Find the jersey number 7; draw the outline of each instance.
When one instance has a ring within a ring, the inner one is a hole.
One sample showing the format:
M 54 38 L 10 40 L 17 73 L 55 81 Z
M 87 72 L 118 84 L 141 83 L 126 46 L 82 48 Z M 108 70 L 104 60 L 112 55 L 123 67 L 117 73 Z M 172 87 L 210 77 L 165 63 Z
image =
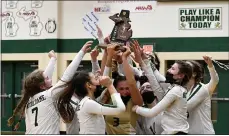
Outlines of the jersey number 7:
M 38 126 L 37 119 L 38 111 L 38 107 L 36 107 L 32 109 L 32 113 L 34 113 L 35 110 L 35 126 Z

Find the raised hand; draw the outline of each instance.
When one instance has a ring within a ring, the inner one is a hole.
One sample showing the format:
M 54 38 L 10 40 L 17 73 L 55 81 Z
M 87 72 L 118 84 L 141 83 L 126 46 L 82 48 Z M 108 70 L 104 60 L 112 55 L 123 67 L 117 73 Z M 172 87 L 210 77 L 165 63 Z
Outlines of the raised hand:
M 90 55 L 91 55 L 91 59 L 94 61 L 96 61 L 99 54 L 99 51 L 96 46 L 91 52 Z
M 49 58 L 53 58 L 52 57 L 56 58 L 56 56 L 54 50 L 51 50 L 48 54 Z
M 132 111 L 135 112 L 136 112 L 136 111 L 139 106 L 137 105 L 136 105 L 132 107 Z
M 97 35 L 99 39 L 102 39 L 103 38 L 103 34 L 102 31 L 98 25 L 96 23 L 96 26 L 98 30 Z
M 125 46 L 122 46 L 127 49 L 125 50 L 127 51 L 123 52 L 122 56 L 122 60 L 126 60 L 127 58 L 131 53 L 131 51 L 129 47 Z
M 84 53 L 86 53 L 90 51 L 91 49 L 90 45 L 91 46 L 93 42 L 94 41 L 88 41 L 88 43 L 87 41 L 81 49 Z
M 113 58 L 115 55 L 116 55 L 121 52 L 120 50 L 116 51 L 117 46 L 120 46 L 116 44 L 111 44 L 111 45 L 107 47 L 108 58 L 109 57 Z
M 109 36 L 105 37 L 104 41 L 106 44 L 110 44 L 111 40 L 110 39 L 110 35 L 107 35 Z
M 106 76 L 101 76 L 99 80 L 100 85 L 107 87 L 111 86 L 112 84 L 112 79 L 111 81 L 110 77 Z
M 209 67 L 213 67 L 213 63 L 211 57 L 205 55 L 204 57 L 203 55 L 203 58 L 205 62 L 205 64 L 206 62 Z
M 120 64 L 122 64 L 123 60 L 122 62 L 122 53 L 121 52 L 119 53 L 112 58 L 114 59 Z
M 142 54 L 143 52 L 140 48 L 139 43 L 135 40 L 132 42 L 131 43 L 134 54 L 134 57 L 132 54 L 131 56 L 134 60 L 136 62 L 140 64 L 142 61 Z

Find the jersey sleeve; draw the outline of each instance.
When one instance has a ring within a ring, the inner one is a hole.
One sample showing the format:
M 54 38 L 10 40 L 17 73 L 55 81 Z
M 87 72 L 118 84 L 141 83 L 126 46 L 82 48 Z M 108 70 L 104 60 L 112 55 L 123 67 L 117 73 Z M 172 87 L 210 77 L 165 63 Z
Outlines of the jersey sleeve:
M 210 71 L 210 76 L 211 78 L 208 84 L 206 84 L 206 86 L 210 92 L 212 94 L 214 91 L 219 81 L 219 78 L 217 73 L 214 67 L 213 65 L 213 67 L 209 68 L 211 67 L 208 67 L 209 73 Z
M 56 62 L 56 58 L 52 57 L 49 62 L 44 72 L 44 75 L 51 79 L 54 71 Z
M 130 67 L 131 67 L 134 74 L 134 75 L 141 76 L 142 75 L 141 71 L 137 69 L 137 68 L 132 66 L 131 64 Z
M 158 82 L 162 82 L 166 81 L 166 79 L 157 69 L 154 71 L 153 72 L 155 76 L 158 81 Z
M 161 86 L 156 78 L 152 69 L 150 63 L 143 63 L 142 68 L 144 70 L 145 74 L 146 75 L 148 79 L 152 89 L 154 93 L 157 97 L 159 101 L 162 99 L 165 93 L 165 92 Z
M 130 67 L 131 67 L 133 72 L 134 72 L 134 75 L 141 76 L 142 74 L 142 72 L 135 67 L 134 68 L 131 64 Z M 123 67 L 123 64 L 118 64 L 118 72 L 123 75 L 125 75 Z
M 55 96 L 61 92 L 64 91 L 65 87 L 66 86 L 62 86 L 71 80 L 74 75 L 74 74 L 76 71 L 84 55 L 84 52 L 81 50 L 75 57 L 68 67 L 66 69 L 64 72 L 63 77 L 62 75 L 61 80 L 58 81 L 53 87 L 48 90 L 51 94 L 50 94 L 51 96 Z
M 105 115 L 116 115 L 124 111 L 125 111 L 125 106 L 121 99 L 120 95 L 119 93 L 115 93 L 111 95 L 112 101 L 114 105 L 110 105 L 109 107 L 105 105 L 100 104 L 93 100 L 88 100 L 84 105 L 84 111 L 88 113 L 94 114 Z
M 119 64 L 118 62 L 118 72 L 124 75 L 123 64 Z
M 154 117 L 156 116 L 163 111 L 168 107 L 179 97 L 180 97 L 180 93 L 179 95 L 177 89 L 179 89 L 179 87 L 173 87 L 165 96 L 157 105 L 150 109 L 148 108 L 138 107 L 136 111 L 136 113 L 141 115 L 145 117 Z
M 111 67 L 109 67 L 105 66 L 103 74 L 103 76 L 107 76 L 111 77 Z
M 94 73 L 95 74 L 99 69 L 100 71 L 100 67 L 98 61 L 99 60 L 94 61 L 91 60 L 92 66 L 92 73 Z

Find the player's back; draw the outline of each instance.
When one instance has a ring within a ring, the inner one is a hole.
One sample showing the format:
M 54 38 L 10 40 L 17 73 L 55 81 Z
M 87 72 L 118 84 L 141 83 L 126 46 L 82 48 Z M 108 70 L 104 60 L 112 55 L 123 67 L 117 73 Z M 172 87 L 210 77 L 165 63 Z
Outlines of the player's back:
M 198 84 L 196 88 L 200 89 L 196 91 L 197 93 L 193 95 L 189 95 L 191 96 L 187 98 L 197 99 L 195 100 L 201 99 L 200 96 L 201 96 L 203 100 L 194 108 L 190 111 L 189 112 L 189 116 L 188 121 L 190 125 L 189 134 L 215 134 L 215 133 L 211 119 L 211 96 L 208 89 L 205 85 L 206 84 L 201 83 L 199 84 Z M 201 94 L 203 95 L 198 95 Z
M 26 130 L 26 134 L 59 134 L 59 127 L 60 119 L 57 111 L 56 110 L 54 103 L 55 102 L 53 97 L 51 97 L 51 92 L 49 91 L 44 91 L 37 94 L 30 98 L 26 106 L 25 110 Z

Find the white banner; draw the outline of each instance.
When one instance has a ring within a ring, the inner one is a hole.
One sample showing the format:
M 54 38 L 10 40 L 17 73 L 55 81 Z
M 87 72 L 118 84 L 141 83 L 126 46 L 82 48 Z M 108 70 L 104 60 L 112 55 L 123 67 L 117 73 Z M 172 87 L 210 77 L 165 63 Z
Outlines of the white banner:
M 179 10 L 179 27 L 181 30 L 192 29 L 222 29 L 222 8 L 182 8 L 180 9 Z
M 99 21 L 99 19 L 97 15 L 92 11 L 88 13 L 82 18 L 82 24 L 84 25 L 84 29 L 91 35 L 93 39 L 96 39 L 97 37 L 97 33 L 98 31 L 96 26 Z
M 131 14 L 132 13 L 138 13 L 153 12 L 155 9 L 157 3 L 158 2 L 150 0 L 152 1 L 106 1 L 100 1 L 96 4 L 94 6 L 94 12 L 97 13 L 120 13 L 120 12 L 122 9 L 129 10 Z

